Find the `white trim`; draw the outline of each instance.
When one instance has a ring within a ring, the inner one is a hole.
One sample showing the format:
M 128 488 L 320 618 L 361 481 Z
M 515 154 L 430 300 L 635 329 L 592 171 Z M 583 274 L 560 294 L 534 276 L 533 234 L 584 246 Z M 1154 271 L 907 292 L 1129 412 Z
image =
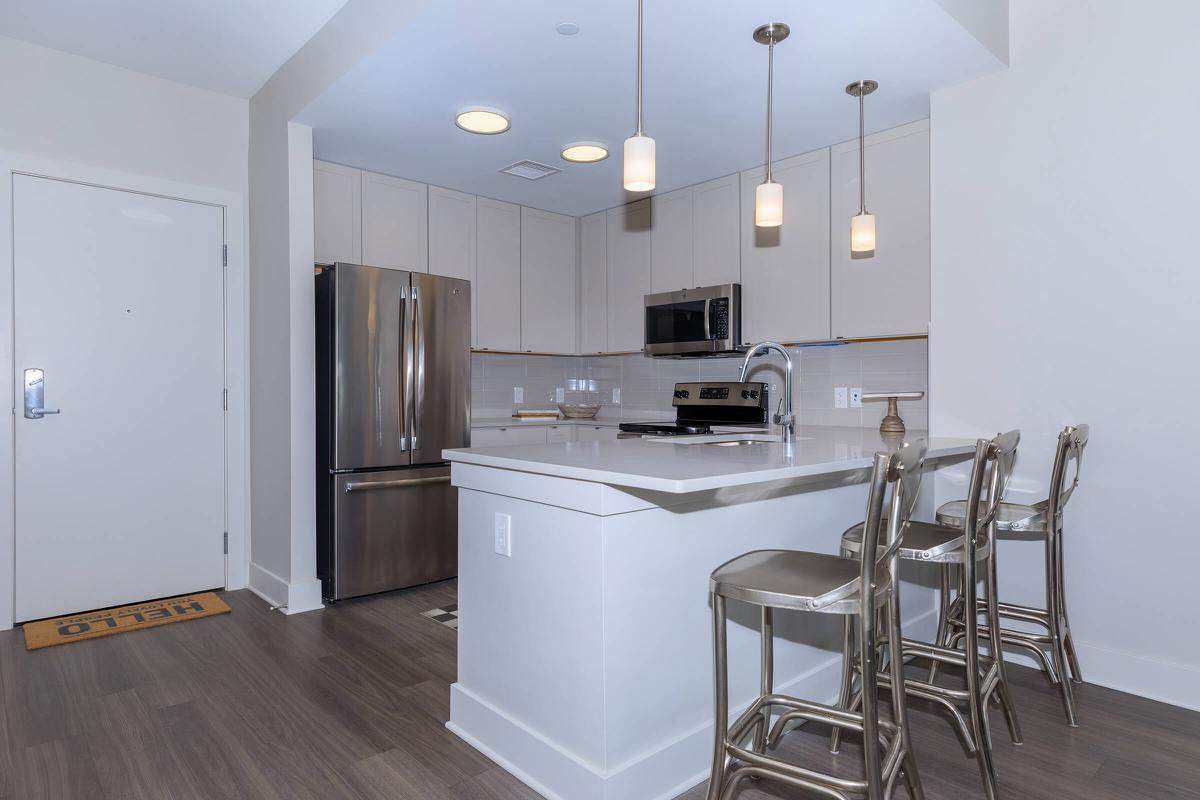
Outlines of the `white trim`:
M 226 564 L 226 589 L 245 588 L 248 580 L 249 498 L 246 418 L 247 308 L 245 196 L 239 192 L 172 181 L 69 162 L 0 150 L 0 329 L 8 333 L 10 346 L 0 348 L 0 387 L 7 386 L 13 409 L 16 402 L 14 351 L 13 287 L 12 174 L 22 173 L 221 206 L 225 213 L 225 235 L 228 254 L 225 289 L 226 384 L 229 394 L 226 424 L 226 507 L 229 548 Z M 7 580 L 7 591 L 0 591 L 0 630 L 12 628 L 14 615 L 15 559 L 14 479 L 15 475 L 15 419 L 11 414 L 9 424 L 0 426 L 0 586 Z
M 323 608 L 320 580 L 314 579 L 300 583 L 290 583 L 272 572 L 251 561 L 249 565 L 249 579 L 247 588 L 275 608 L 289 615 L 302 613 Z
M 1191 665 L 1166 661 L 1086 643 L 1077 642 L 1077 649 L 1085 682 L 1200 712 L 1200 670 Z M 1081 713 L 1085 716 L 1087 711 L 1085 706 Z

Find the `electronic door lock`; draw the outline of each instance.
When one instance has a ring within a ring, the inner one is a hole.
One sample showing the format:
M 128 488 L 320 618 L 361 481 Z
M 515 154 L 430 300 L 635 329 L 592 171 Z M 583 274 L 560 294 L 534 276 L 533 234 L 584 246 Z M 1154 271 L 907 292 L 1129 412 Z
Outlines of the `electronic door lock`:
M 37 368 L 26 368 L 24 372 L 24 418 L 34 420 L 41 419 L 47 415 L 56 415 L 61 413 L 59 409 L 44 408 L 45 385 L 44 380 L 44 370 Z

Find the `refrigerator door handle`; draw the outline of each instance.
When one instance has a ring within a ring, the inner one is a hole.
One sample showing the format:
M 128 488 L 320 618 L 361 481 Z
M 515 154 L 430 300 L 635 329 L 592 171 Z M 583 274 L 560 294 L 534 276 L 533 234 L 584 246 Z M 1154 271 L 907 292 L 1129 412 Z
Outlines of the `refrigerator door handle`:
M 344 484 L 344 492 L 348 494 L 357 491 L 368 491 L 401 488 L 445 483 L 449 483 L 451 479 L 449 475 L 441 476 L 384 481 L 348 482 Z
M 413 285 L 412 294 L 414 321 L 414 337 L 416 381 L 415 402 L 415 410 L 411 420 L 411 448 L 415 450 L 419 449 L 419 422 L 423 420 L 425 388 L 425 342 L 423 313 L 417 287 Z
M 405 451 L 416 448 L 414 432 L 411 425 L 412 417 L 411 409 L 413 388 L 413 368 L 412 337 L 409 330 L 412 316 L 409 307 L 410 298 L 407 286 L 401 289 L 401 302 L 402 318 L 400 328 L 401 343 L 400 354 L 402 365 L 402 373 L 401 450 Z M 411 299 L 415 304 L 416 291 L 413 287 Z

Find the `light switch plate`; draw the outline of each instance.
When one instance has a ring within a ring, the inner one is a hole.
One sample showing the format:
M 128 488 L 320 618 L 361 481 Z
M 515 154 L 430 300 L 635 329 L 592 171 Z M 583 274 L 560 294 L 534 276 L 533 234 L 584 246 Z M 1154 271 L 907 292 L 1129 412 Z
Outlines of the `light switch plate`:
M 848 408 L 848 395 L 846 387 L 834 387 L 834 404 L 835 408 L 840 409 Z
M 850 389 L 850 408 L 862 408 L 862 391 L 861 387 L 854 387 Z
M 523 387 L 517 386 L 513 388 L 513 402 L 518 404 L 524 402 L 524 398 Z
M 621 404 L 621 388 L 613 388 L 612 393 L 612 400 L 613 404 Z
M 565 403 L 565 389 L 562 387 L 557 387 L 555 391 L 555 402 L 560 404 Z
M 511 515 L 504 513 L 496 512 L 494 519 L 494 549 L 497 554 L 507 557 L 511 557 L 512 553 L 511 546 Z

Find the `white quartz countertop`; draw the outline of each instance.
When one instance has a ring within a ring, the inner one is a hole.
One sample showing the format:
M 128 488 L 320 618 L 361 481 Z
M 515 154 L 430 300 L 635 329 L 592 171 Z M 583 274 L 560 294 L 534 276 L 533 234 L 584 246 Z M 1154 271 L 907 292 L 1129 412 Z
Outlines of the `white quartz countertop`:
M 620 423 L 630 421 L 617 418 L 590 418 L 586 419 L 574 418 L 527 418 L 517 419 L 510 417 L 472 417 L 471 428 L 544 427 L 554 425 L 605 427 L 617 427 Z
M 667 441 L 637 438 L 602 442 L 581 442 L 444 450 L 443 456 L 447 461 L 676 494 L 776 481 L 837 474 L 871 467 L 874 452 L 894 450 L 895 443 L 883 439 L 876 428 L 801 426 L 793 455 L 786 455 L 782 442 L 774 441 L 738 446 L 719 446 L 703 443 L 732 437 L 675 437 Z M 975 440 L 960 438 L 930 438 L 928 458 L 935 459 L 968 454 L 974 451 Z M 926 431 L 910 430 L 905 437 L 908 441 L 928 438 Z

